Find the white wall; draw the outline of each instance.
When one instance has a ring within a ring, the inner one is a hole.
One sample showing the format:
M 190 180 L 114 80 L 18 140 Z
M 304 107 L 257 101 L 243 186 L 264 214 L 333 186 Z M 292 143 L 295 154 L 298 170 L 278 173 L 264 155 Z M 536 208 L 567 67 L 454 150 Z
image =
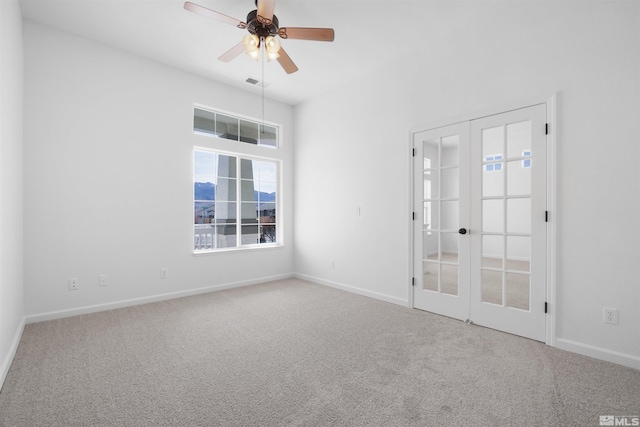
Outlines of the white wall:
M 132 300 L 147 301 L 164 294 L 190 293 L 198 289 L 250 283 L 292 274 L 292 223 L 285 222 L 284 247 L 193 256 L 193 144 L 224 149 L 242 148 L 249 153 L 274 155 L 284 160 L 284 220 L 292 217 L 292 107 L 274 102 L 266 102 L 265 120 L 283 125 L 282 147 L 279 151 L 193 135 L 193 104 L 197 103 L 228 112 L 261 119 L 261 103 L 259 97 L 62 32 L 24 21 L 25 62 L 25 233 L 25 311 L 30 321 L 118 306 Z M 74 276 L 80 279 L 79 290 L 69 291 L 67 281 Z M 100 274 L 108 275 L 108 287 L 98 287 Z M 168 279 L 160 279 L 160 268 L 168 268 Z
M 438 3 L 419 20 L 425 28 L 424 48 L 375 70 L 358 80 L 296 107 L 295 269 L 301 276 L 401 303 L 407 302 L 409 287 L 409 129 L 558 92 L 556 205 L 551 217 L 557 228 L 557 301 L 554 308 L 558 346 L 640 367 L 640 224 L 639 128 L 640 88 L 640 3 L 634 2 L 571 2 L 500 2 Z M 602 323 L 603 305 L 620 309 L 620 324 L 615 326 Z M 388 36 L 403 38 L 401 29 Z M 355 207 L 361 206 L 361 216 L 354 215 Z
M 23 119 L 23 66 L 22 21 L 19 4 L 15 1 L 1 1 L 0 6 L 0 389 L 18 344 L 24 322 L 23 285 L 23 237 L 22 233 L 23 145 L 22 123 Z

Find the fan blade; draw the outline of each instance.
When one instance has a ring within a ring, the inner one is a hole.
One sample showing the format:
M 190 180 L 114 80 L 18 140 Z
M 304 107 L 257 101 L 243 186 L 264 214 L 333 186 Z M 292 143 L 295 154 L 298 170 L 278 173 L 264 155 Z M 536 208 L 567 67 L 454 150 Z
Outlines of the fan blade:
M 229 62 L 236 58 L 237 57 L 246 50 L 245 49 L 243 42 L 241 41 L 226 52 L 217 58 L 221 61 L 224 62 Z
M 279 56 L 277 60 L 283 68 L 287 74 L 291 74 L 297 71 L 298 71 L 298 67 L 296 66 L 288 55 L 284 50 L 282 47 L 278 52 Z
M 246 23 L 234 18 L 204 7 L 188 1 L 184 3 L 184 9 L 207 17 L 233 25 L 239 28 L 244 29 L 247 27 L 247 23 Z
M 275 0 L 257 0 L 257 13 L 259 22 L 265 25 L 269 25 L 272 23 L 274 12 L 275 4 Z
M 331 28 L 313 28 L 291 27 L 279 28 L 279 36 L 284 39 L 299 39 L 304 40 L 325 41 L 330 42 L 334 41 L 334 30 Z

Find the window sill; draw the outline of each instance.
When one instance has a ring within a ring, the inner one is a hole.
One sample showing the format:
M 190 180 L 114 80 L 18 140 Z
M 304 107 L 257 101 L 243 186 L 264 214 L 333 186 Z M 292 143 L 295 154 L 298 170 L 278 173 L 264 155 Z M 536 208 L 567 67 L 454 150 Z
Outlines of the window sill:
M 211 255 L 227 253 L 240 252 L 252 251 L 269 250 L 285 248 L 283 244 L 263 244 L 261 245 L 252 246 L 248 246 L 233 248 L 223 248 L 219 249 L 207 250 L 194 251 L 191 253 L 195 256 Z

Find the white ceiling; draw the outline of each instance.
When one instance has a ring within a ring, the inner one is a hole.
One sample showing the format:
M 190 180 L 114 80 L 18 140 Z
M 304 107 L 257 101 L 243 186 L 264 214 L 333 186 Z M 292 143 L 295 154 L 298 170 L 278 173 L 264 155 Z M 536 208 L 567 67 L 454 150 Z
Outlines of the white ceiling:
M 331 43 L 299 40 L 283 40 L 282 45 L 299 68 L 297 73 L 287 75 L 276 61 L 265 63 L 264 76 L 266 97 L 294 105 L 353 80 L 374 68 L 394 60 L 423 45 L 426 27 L 430 33 L 443 24 L 438 12 L 445 3 L 436 1 L 382 0 L 278 0 L 275 9 L 281 27 L 330 27 L 335 29 L 335 41 Z M 245 82 L 248 76 L 262 81 L 262 66 L 243 54 L 230 63 L 219 62 L 216 58 L 239 42 L 247 31 L 185 10 L 183 0 L 20 0 L 24 19 L 41 23 L 236 87 L 259 94 L 262 90 Z M 255 9 L 254 0 L 191 0 L 195 3 L 244 21 L 248 12 Z

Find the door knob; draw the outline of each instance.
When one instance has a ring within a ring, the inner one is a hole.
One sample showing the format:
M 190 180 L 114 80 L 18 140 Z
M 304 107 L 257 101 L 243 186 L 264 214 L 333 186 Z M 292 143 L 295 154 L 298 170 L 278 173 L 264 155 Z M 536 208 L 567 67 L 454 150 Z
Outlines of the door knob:
M 463 235 L 467 233 L 467 229 L 463 228 L 461 228 L 458 230 L 459 234 L 462 234 Z

